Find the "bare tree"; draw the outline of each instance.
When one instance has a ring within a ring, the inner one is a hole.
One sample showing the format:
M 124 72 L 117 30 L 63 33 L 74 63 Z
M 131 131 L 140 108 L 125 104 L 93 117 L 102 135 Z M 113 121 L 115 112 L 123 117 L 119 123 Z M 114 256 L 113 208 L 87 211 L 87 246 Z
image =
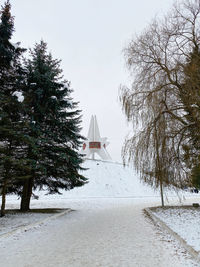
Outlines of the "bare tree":
M 200 153 L 200 147 L 196 149 L 194 155 L 190 154 L 186 161 L 186 157 L 185 148 L 194 141 L 195 136 L 194 133 L 200 133 L 200 118 L 197 118 L 197 109 L 200 109 L 200 100 L 197 104 L 195 97 L 187 97 L 192 94 L 191 81 L 195 84 L 196 92 L 200 88 L 197 86 L 198 80 L 193 78 L 193 71 L 192 67 L 187 67 L 195 48 L 199 52 L 200 36 L 200 0 L 187 0 L 179 4 L 176 3 L 167 15 L 162 19 L 154 19 L 144 32 L 134 38 L 124 50 L 127 66 L 133 78 L 131 88 L 122 85 L 120 98 L 127 120 L 133 124 L 133 136 L 128 138 L 125 142 L 122 154 L 124 159 L 130 162 L 133 160 L 136 167 L 140 173 L 143 180 L 156 187 L 161 185 L 168 186 L 172 185 L 182 187 L 189 182 L 188 178 L 192 169 L 191 158 L 195 155 L 196 159 Z M 188 113 L 190 110 L 190 119 L 188 119 Z

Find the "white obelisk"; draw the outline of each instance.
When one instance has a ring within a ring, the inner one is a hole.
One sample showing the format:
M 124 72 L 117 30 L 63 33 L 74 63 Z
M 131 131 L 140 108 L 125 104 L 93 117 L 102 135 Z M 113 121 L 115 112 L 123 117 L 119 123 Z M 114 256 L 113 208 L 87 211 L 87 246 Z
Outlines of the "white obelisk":
M 84 154 L 85 154 L 86 158 L 90 158 L 90 156 L 93 160 L 95 157 L 95 153 L 96 153 L 104 160 L 111 160 L 111 158 L 109 154 L 106 149 L 107 145 L 108 147 L 109 142 L 107 142 L 107 138 L 102 138 L 101 139 L 96 117 L 97 116 L 92 116 L 91 119 L 88 133 L 87 140 L 84 142 L 83 147 L 81 153 Z

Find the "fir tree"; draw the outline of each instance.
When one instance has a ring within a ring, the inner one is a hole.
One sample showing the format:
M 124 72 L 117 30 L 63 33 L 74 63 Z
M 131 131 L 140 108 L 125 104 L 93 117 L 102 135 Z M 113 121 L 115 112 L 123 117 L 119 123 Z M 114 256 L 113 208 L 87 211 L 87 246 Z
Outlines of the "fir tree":
M 12 187 L 15 181 L 23 176 L 23 170 L 26 166 L 23 154 L 23 150 L 22 148 L 25 141 L 23 133 L 22 110 L 22 106 L 18 99 L 20 92 L 23 82 L 24 73 L 20 63 L 20 57 L 24 50 L 19 47 L 19 44 L 15 45 L 11 44 L 11 39 L 14 29 L 14 22 L 10 12 L 11 6 L 8 0 L 2 8 L 0 20 L 0 189 L 2 197 L 1 216 L 5 215 L 5 201 L 7 189 Z
M 81 119 L 80 112 L 77 108 L 77 103 L 72 101 L 71 96 L 72 90 L 68 81 L 63 80 L 62 73 L 60 66 L 60 61 L 52 58 L 52 55 L 47 52 L 47 44 L 42 41 L 38 44 L 36 44 L 34 49 L 30 51 L 31 58 L 25 62 L 27 77 L 27 84 L 24 101 L 29 120 L 31 130 L 30 134 L 35 140 L 35 149 L 30 148 L 28 157 L 34 161 L 34 165 L 32 169 L 32 175 L 30 179 L 24 181 L 21 205 L 21 210 L 28 210 L 30 205 L 30 199 L 33 189 L 37 188 L 41 189 L 44 187 L 48 189 L 49 193 L 60 193 L 60 189 L 70 190 L 76 186 L 81 186 L 88 180 L 83 176 L 79 174 L 83 160 L 78 150 L 82 142 L 83 138 L 80 134 L 80 125 Z
M 187 166 L 191 169 L 192 183 L 195 187 L 200 187 L 200 127 L 200 50 L 197 44 L 193 49 L 191 53 L 189 54 L 187 62 L 184 68 L 184 72 L 185 76 L 184 79 L 184 83 L 180 92 L 180 98 L 185 110 L 185 118 L 189 126 L 186 133 L 187 139 L 187 145 L 184 145 L 183 147 L 185 154 L 185 159 Z

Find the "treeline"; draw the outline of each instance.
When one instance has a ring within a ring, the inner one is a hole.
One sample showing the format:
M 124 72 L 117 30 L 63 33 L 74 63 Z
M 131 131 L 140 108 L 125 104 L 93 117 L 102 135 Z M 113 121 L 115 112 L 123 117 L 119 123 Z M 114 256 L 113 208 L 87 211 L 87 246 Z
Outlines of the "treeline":
M 122 106 L 128 121 L 133 124 L 133 135 L 126 140 L 123 150 L 124 160 L 133 161 L 143 180 L 154 187 L 160 187 L 162 202 L 164 206 L 163 191 L 163 186 L 168 187 L 174 186 L 181 188 L 192 186 L 200 188 L 200 29 L 200 0 L 186 0 L 182 2 L 175 3 L 171 11 L 162 19 L 157 18 L 153 20 L 145 30 L 131 41 L 124 51 L 127 64 L 133 78 L 132 86 L 122 86 L 121 91 L 121 98 Z
M 14 20 L 11 14 L 11 6 L 8 0 L 1 9 L 0 20 L 0 193 L 2 197 L 1 216 L 4 216 L 5 210 L 6 194 L 11 193 L 18 194 L 21 198 L 21 211 L 27 211 L 30 207 L 30 200 L 34 190 L 45 188 L 50 193 L 59 193 L 60 189 L 68 190 L 86 183 L 87 179 L 79 173 L 83 159 L 78 150 L 84 138 L 80 135 L 81 111 L 77 109 L 77 103 L 70 97 L 72 90 L 68 81 L 63 78 L 60 66 L 60 60 L 54 59 L 51 54 L 47 50 L 47 44 L 43 41 L 39 42 L 29 52 L 29 56 L 25 58 L 23 55 L 26 49 L 20 47 L 20 43 L 14 44 L 11 41 L 14 30 Z

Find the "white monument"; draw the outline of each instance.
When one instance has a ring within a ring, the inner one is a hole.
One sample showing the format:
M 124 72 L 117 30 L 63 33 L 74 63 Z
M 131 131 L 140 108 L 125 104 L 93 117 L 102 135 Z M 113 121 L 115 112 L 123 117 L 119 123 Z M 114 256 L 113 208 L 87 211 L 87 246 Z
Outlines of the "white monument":
M 90 156 L 93 160 L 95 157 L 95 153 L 97 153 L 100 157 L 101 159 L 106 160 L 111 160 L 111 158 L 109 154 L 106 149 L 107 145 L 108 147 L 109 142 L 107 142 L 107 138 L 102 138 L 101 139 L 96 117 L 97 116 L 92 116 L 91 119 L 88 133 L 87 140 L 84 142 L 81 153 L 84 154 L 85 154 L 86 158 L 90 158 Z

